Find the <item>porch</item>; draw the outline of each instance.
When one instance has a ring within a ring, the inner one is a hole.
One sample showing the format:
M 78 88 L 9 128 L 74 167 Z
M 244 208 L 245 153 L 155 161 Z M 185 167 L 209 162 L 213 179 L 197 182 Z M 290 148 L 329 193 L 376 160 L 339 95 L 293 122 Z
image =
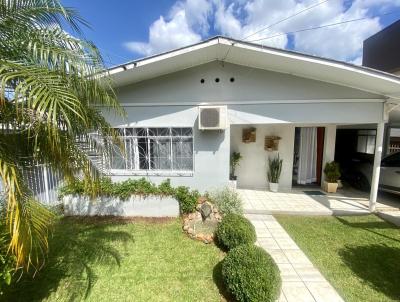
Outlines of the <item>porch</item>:
M 349 188 L 344 188 L 333 194 L 324 192 L 317 187 L 301 188 L 295 187 L 291 189 L 283 189 L 276 193 L 267 190 L 241 189 L 237 189 L 244 203 L 244 211 L 248 214 L 280 214 L 303 215 L 360 215 L 369 214 L 369 194 Z M 378 196 L 376 207 L 377 212 L 398 212 L 400 207 L 400 203 L 396 196 L 383 193 Z

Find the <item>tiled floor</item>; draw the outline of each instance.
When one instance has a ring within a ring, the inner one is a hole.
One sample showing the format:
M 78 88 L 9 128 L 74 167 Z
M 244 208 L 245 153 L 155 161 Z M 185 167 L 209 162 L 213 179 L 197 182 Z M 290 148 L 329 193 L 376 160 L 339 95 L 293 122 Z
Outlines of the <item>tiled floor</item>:
M 343 302 L 343 300 L 336 291 L 315 267 L 281 226 L 272 215 L 250 214 L 246 214 L 246 217 L 252 222 L 256 229 L 257 235 L 257 244 L 263 248 L 273 257 L 281 272 L 282 282 L 282 290 L 279 302 Z
M 289 191 L 282 191 L 275 193 L 264 190 L 237 189 L 243 200 L 245 212 L 255 214 L 279 214 L 322 215 L 344 215 L 365 214 L 369 213 L 368 206 L 369 200 L 367 195 L 361 192 L 348 190 L 341 190 L 337 193 L 333 194 L 327 193 L 324 195 L 308 195 L 303 192 L 304 190 L 317 190 L 313 188 L 311 189 L 293 189 Z M 400 201 L 396 204 L 397 200 L 393 200 L 392 203 L 386 202 L 379 202 L 378 199 L 377 210 L 397 210 L 396 206 L 400 206 Z M 398 197 L 392 197 L 395 199 Z

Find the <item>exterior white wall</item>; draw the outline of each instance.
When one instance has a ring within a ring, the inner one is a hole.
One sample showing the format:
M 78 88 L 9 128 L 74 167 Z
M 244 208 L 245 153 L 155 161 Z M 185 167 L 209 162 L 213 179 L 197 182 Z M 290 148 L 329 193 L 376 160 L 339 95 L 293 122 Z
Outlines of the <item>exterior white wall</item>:
M 155 183 L 159 183 L 169 177 L 173 186 L 185 185 L 203 192 L 213 188 L 228 185 L 229 179 L 229 165 L 230 133 L 229 128 L 224 131 L 199 131 L 197 121 L 198 108 L 187 106 L 151 106 L 149 107 L 126 107 L 127 119 L 125 120 L 105 112 L 107 118 L 113 127 L 193 127 L 194 153 L 194 171 L 192 176 L 180 176 L 176 174 L 148 175 L 136 175 L 124 173 L 112 175 L 113 181 L 121 181 L 130 178 L 139 178 L 143 177 Z
M 237 179 L 239 188 L 267 188 L 267 176 L 268 156 L 276 156 L 277 152 L 283 161 L 281 178 L 279 183 L 282 188 L 291 188 L 292 182 L 293 158 L 294 145 L 295 125 L 256 125 L 256 142 L 252 143 L 242 143 L 242 129 L 250 126 L 231 126 L 231 152 L 240 152 L 243 157 L 236 171 Z M 271 152 L 264 150 L 264 138 L 271 135 L 282 137 L 281 138 L 278 151 Z
M 222 103 L 233 102 L 240 102 L 286 100 L 350 99 L 375 99 L 380 97 L 373 94 L 350 88 L 281 73 L 214 61 L 206 64 L 131 85 L 117 88 L 116 92 L 121 103 L 183 103 L 218 102 Z M 204 84 L 200 83 L 201 78 L 205 80 Z M 217 78 L 221 79 L 218 83 L 214 81 Z M 233 76 L 234 82 L 229 81 Z
M 295 125 L 319 126 L 329 124 L 364 124 L 381 122 L 383 117 L 383 102 L 378 95 L 350 88 L 275 72 L 218 62 L 206 64 L 131 85 L 116 88 L 117 97 L 126 110 L 127 118 L 123 119 L 105 111 L 107 120 L 115 127 L 194 127 L 194 172 L 192 176 L 167 175 L 147 175 L 148 180 L 158 183 L 168 177 L 174 185 L 186 185 L 202 191 L 229 184 L 229 153 L 234 150 L 241 152 L 245 157 L 237 171 L 241 187 L 266 187 L 266 163 L 267 153 L 264 149 L 264 135 L 281 135 L 279 152 L 284 161 L 280 186 L 290 188 L 292 180 L 292 168 Z M 198 104 L 228 104 L 229 120 L 232 126 L 224 131 L 199 131 L 197 124 Z M 257 127 L 257 142 L 252 144 L 241 144 L 241 125 L 253 125 Z M 329 136 L 327 141 L 331 141 L 324 151 L 326 160 L 333 158 L 334 146 L 334 136 Z M 144 177 L 126 174 L 114 175 L 113 180 Z M 204 84 L 199 83 L 201 79 L 205 80 Z M 235 78 L 232 83 L 229 78 Z M 221 79 L 217 84 L 216 78 Z

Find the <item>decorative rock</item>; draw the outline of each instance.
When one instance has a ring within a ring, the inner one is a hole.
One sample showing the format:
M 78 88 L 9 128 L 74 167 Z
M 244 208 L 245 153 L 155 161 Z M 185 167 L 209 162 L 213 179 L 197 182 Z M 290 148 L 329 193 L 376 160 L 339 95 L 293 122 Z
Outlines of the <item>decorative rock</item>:
M 207 198 L 203 196 L 202 196 L 198 198 L 197 202 L 198 204 L 202 204 L 207 201 Z
M 205 240 L 205 235 L 201 233 L 199 234 L 197 234 L 196 237 L 198 240 L 203 241 Z
M 207 203 L 203 203 L 201 207 L 200 211 L 203 221 L 207 219 L 207 217 L 208 219 L 210 215 L 212 211 L 212 210 L 211 206 Z

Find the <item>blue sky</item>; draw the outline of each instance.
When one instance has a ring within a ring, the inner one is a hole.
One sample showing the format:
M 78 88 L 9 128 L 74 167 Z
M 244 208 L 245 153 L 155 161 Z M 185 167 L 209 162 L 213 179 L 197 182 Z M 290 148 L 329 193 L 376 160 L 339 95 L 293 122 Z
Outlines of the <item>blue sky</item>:
M 108 66 L 125 62 L 137 58 L 157 53 L 197 42 L 211 36 L 221 34 L 241 39 L 263 28 L 316 4 L 322 3 L 299 15 L 248 38 L 248 41 L 279 35 L 278 37 L 255 42 L 277 47 L 285 48 L 360 64 L 362 52 L 362 41 L 382 28 L 400 18 L 400 0 L 281 0 L 184 0 L 180 1 L 172 0 L 149 1 L 131 0 L 110 1 L 80 0 L 62 0 L 64 5 L 76 8 L 85 19 L 90 23 L 92 28 L 83 30 L 87 39 L 94 41 L 101 51 Z M 357 18 L 367 18 L 366 20 L 333 27 L 300 33 L 289 36 L 283 33 Z M 398 13 L 382 17 L 373 17 L 383 13 L 397 11 Z

